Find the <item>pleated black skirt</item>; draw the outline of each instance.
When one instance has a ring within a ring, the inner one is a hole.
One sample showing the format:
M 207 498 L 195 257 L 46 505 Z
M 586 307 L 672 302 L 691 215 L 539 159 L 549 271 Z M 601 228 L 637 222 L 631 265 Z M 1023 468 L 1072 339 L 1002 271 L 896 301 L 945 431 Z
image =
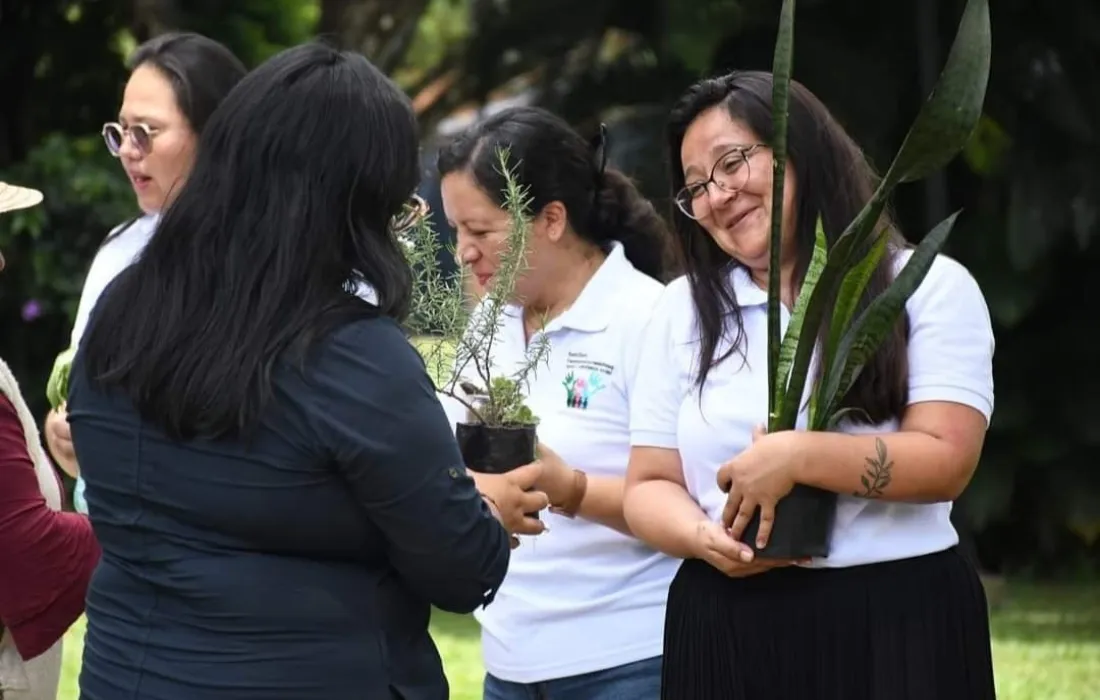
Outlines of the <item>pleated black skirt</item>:
M 670 588 L 666 616 L 662 689 L 662 700 L 992 700 L 995 696 L 987 605 L 981 584 L 974 567 L 953 548 L 944 552 L 898 561 L 839 569 L 813 570 L 793 566 L 741 579 L 730 578 L 700 560 L 684 561 Z

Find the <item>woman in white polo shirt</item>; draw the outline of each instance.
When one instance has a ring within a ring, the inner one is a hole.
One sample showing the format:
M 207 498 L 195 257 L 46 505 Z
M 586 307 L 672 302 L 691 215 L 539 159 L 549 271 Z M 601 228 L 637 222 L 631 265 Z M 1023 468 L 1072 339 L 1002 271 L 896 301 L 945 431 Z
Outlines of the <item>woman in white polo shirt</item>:
M 767 288 L 772 181 L 771 75 L 740 71 L 691 86 L 673 109 L 668 129 L 677 237 L 688 274 L 667 286 L 647 332 L 632 403 L 632 446 L 625 508 L 628 524 L 641 539 L 684 561 L 670 589 L 666 622 L 663 697 L 674 700 L 983 700 L 995 697 L 986 604 L 977 574 L 956 549 L 958 538 L 949 518 L 952 503 L 969 481 L 979 458 L 993 403 L 992 358 L 994 343 L 988 310 L 977 284 L 963 266 L 942 255 L 907 305 L 905 318 L 866 367 L 844 403 L 861 411 L 838 433 L 791 431 L 760 435 L 767 412 Z M 790 308 L 810 258 L 818 215 L 834 241 L 870 197 L 876 179 L 858 147 L 811 92 L 792 82 L 783 219 L 784 250 L 780 272 L 785 308 Z M 766 513 L 797 483 L 837 492 L 840 498 L 828 557 L 804 562 L 764 560 L 739 538 L 755 503 Z M 869 295 L 882 291 L 911 254 L 890 220 L 883 221 L 894 230 L 891 250 L 870 280 Z
M 121 160 L 143 215 L 112 230 L 95 256 L 84 283 L 70 339 L 70 348 L 79 345 L 89 317 L 105 287 L 143 251 L 154 231 L 159 216 L 190 171 L 199 135 L 217 105 L 246 73 L 244 65 L 223 44 L 194 33 L 164 33 L 138 46 L 130 60 L 131 73 L 125 88 L 118 121 L 105 124 L 101 133 L 110 153 Z M 87 513 L 83 484 L 75 457 L 65 406 L 49 413 L 44 431 L 51 456 L 66 472 L 78 479 L 73 499 L 77 510 Z
M 622 496 L 629 451 L 629 400 L 635 388 L 635 369 L 641 335 L 662 288 L 668 239 L 665 223 L 625 176 L 605 166 L 606 143 L 589 144 L 557 116 L 537 108 L 513 108 L 481 122 L 442 149 L 438 161 L 445 214 L 457 233 L 458 255 L 481 287 L 491 284 L 509 228 L 509 215 L 501 208 L 504 182 L 498 170 L 498 147 L 507 147 L 520 184 L 528 188 L 534 222 L 526 270 L 517 284 L 516 297 L 524 302 L 509 308 L 491 361 L 506 372 L 521 361 L 529 341 L 541 333 L 549 339 L 548 361 L 533 372 L 526 401 L 538 417 L 543 472 L 535 487 L 548 496 L 552 509 L 541 514 L 548 531 L 514 550 L 506 578 L 491 605 L 477 613 L 482 629 L 486 700 L 523 700 L 536 697 L 552 700 L 655 700 L 659 693 L 664 605 L 675 562 L 629 535 L 622 513 Z M 478 476 L 479 486 L 507 477 Z

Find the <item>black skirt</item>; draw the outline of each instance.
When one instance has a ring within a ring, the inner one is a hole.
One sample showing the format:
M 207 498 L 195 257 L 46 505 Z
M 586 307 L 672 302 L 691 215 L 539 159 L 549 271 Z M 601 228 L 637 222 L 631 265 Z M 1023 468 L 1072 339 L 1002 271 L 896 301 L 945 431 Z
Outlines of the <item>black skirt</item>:
M 662 700 L 992 700 L 995 696 L 987 605 L 975 568 L 953 548 L 941 553 L 892 562 L 828 570 L 789 567 L 741 579 L 730 578 L 700 560 L 685 560 L 670 587 L 666 616 L 662 688 Z

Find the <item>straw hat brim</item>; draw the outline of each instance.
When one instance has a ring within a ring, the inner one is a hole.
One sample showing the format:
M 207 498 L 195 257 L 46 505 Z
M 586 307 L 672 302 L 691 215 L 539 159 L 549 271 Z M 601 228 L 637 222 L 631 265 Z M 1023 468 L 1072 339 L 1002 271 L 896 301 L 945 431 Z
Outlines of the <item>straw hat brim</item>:
M 43 193 L 35 189 L 12 185 L 0 181 L 0 213 L 24 209 L 35 206 L 43 201 Z

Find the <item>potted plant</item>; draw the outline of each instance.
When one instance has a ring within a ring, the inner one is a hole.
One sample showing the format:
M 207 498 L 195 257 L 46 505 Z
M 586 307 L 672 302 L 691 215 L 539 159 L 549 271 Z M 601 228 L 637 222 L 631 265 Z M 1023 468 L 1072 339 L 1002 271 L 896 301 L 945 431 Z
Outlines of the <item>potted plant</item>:
M 443 275 L 436 261 L 442 245 L 425 215 L 400 235 L 407 258 L 415 274 L 412 306 L 408 325 L 440 393 L 453 398 L 467 408 L 467 419 L 456 426 L 456 435 L 466 466 L 476 472 L 502 474 L 536 460 L 537 418 L 522 398 L 528 376 L 545 358 L 549 349 L 545 337 L 538 333 L 527 347 L 522 362 L 507 369 L 492 364 L 493 349 L 514 299 L 516 282 L 525 269 L 531 228 L 530 197 L 516 179 L 507 148 L 497 151 L 499 172 L 505 177 L 504 208 L 512 219 L 507 242 L 491 286 L 484 293 L 475 308 L 470 309 L 468 272 L 461 268 L 457 278 Z
M 876 227 L 888 199 L 898 184 L 918 180 L 947 164 L 965 145 L 981 116 L 990 69 L 991 44 L 988 0 L 968 0 L 943 72 L 867 205 L 829 247 L 819 218 L 814 252 L 784 335 L 780 334 L 780 275 L 768 275 L 768 432 L 794 429 L 804 402 L 804 391 L 811 358 L 816 347 L 823 372 L 809 392 L 807 430 L 834 430 L 849 412 L 840 406 L 865 364 L 904 313 L 906 302 L 920 284 L 946 241 L 959 212 L 955 212 L 928 233 L 887 290 L 867 303 L 860 314 L 855 313 L 871 272 L 887 252 L 887 231 Z M 790 494 L 777 504 L 773 529 L 767 546 L 758 553 L 764 556 L 795 559 L 827 556 L 836 506 L 836 494 L 797 484 Z M 774 176 L 770 258 L 770 269 L 779 269 L 789 90 L 793 52 L 794 0 L 783 0 L 773 63 Z M 870 458 L 863 481 L 868 492 L 884 487 L 889 476 Z M 760 520 L 757 512 L 743 534 L 744 542 L 754 543 Z M 822 327 L 831 309 L 827 328 Z

